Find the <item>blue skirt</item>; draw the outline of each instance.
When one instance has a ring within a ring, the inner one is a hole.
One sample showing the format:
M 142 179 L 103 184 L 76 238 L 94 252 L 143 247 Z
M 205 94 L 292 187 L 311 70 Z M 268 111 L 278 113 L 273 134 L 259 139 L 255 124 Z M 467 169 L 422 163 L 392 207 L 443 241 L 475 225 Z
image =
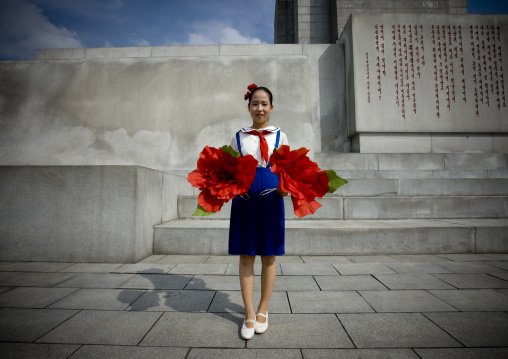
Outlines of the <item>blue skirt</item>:
M 249 191 L 247 196 L 234 198 L 232 203 L 229 234 L 229 254 L 234 255 L 251 255 L 272 256 L 283 255 L 285 252 L 284 246 L 285 238 L 285 224 L 284 203 L 283 198 L 275 191 L 268 194 L 262 195 L 262 191 L 269 189 L 277 188 L 279 184 L 279 179 L 269 168 L 257 167 L 255 179 Z

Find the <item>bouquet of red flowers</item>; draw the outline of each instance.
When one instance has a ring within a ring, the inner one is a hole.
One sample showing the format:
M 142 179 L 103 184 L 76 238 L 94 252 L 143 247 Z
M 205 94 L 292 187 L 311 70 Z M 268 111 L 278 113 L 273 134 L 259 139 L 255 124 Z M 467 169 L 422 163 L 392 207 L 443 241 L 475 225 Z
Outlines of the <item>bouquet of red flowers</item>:
M 283 145 L 270 156 L 271 171 L 279 177 L 280 181 L 279 188 L 284 192 L 290 193 L 295 214 L 300 218 L 313 213 L 322 205 L 315 200 L 316 196 L 321 199 L 326 193 L 333 193 L 338 188 L 348 182 L 340 177 L 332 170 L 321 171 L 317 164 L 309 159 L 307 155 L 309 150 L 305 148 L 301 148 L 297 150 L 291 151 L 289 146 Z
M 198 197 L 198 207 L 193 216 L 204 216 L 212 214 L 219 211 L 224 204 L 233 198 L 239 195 L 245 195 L 248 191 L 254 180 L 256 173 L 257 161 L 253 156 L 249 155 L 241 157 L 239 153 L 229 146 L 224 146 L 219 149 L 211 147 L 205 146 L 197 163 L 197 169 L 188 174 L 188 180 L 192 186 L 199 188 L 201 192 Z

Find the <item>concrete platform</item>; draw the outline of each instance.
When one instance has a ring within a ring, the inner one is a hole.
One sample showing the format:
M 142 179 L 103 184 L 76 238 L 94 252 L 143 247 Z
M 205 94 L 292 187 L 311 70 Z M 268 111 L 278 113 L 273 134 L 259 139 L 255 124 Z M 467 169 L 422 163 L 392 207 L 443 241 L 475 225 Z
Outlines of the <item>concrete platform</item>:
M 268 332 L 245 342 L 239 335 L 243 314 L 243 308 L 236 271 L 238 258 L 234 256 L 179 255 L 155 255 L 135 264 L 20 262 L 0 262 L 0 351 L 2 358 L 195 358 L 424 358 L 507 358 L 508 351 L 508 254 L 433 254 L 417 255 L 329 256 L 278 256 L 278 272 L 270 309 L 270 325 Z M 260 278 L 255 276 L 255 300 L 259 300 Z

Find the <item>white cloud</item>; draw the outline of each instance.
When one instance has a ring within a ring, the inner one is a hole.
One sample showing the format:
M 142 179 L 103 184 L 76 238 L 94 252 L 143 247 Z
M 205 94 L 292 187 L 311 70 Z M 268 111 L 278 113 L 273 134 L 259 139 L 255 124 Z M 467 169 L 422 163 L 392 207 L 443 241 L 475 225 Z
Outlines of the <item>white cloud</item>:
M 222 29 L 222 35 L 223 35 L 220 40 L 221 45 L 222 44 L 260 44 L 262 43 L 260 39 L 258 38 L 253 38 L 242 36 L 238 30 L 231 28 L 226 28 Z
M 188 39 L 185 45 L 198 45 L 221 44 L 261 44 L 266 43 L 257 38 L 253 37 L 243 36 L 240 31 L 228 25 L 228 24 L 216 21 L 208 21 L 210 22 L 195 24 L 194 27 L 194 32 L 188 34 Z M 172 43 L 170 44 L 174 45 L 177 43 Z
M 69 30 L 64 27 L 58 27 L 53 24 L 42 14 L 42 10 L 38 7 L 25 1 L 7 1 L 0 9 L 0 57 L 14 57 L 27 59 L 34 58 L 36 49 L 64 48 L 78 48 L 83 46 L 76 32 Z
M 129 36 L 128 40 L 135 46 L 150 46 L 150 45 L 149 41 L 146 40 L 133 33 L 132 32 Z

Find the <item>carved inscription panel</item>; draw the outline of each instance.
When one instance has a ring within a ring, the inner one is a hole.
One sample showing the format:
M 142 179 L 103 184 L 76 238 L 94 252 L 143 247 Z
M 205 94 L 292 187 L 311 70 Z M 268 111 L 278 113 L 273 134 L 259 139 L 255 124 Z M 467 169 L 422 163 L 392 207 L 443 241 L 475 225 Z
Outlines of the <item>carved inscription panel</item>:
M 417 17 L 414 22 L 389 21 L 372 17 L 369 24 L 364 24 L 361 40 L 355 51 L 355 77 L 360 84 L 355 91 L 361 102 L 357 101 L 357 118 L 361 121 L 361 116 L 372 118 L 381 115 L 388 115 L 397 122 L 402 120 L 405 129 L 412 129 L 411 121 L 425 120 L 435 124 L 434 129 L 459 131 L 461 120 L 465 125 L 464 131 L 496 131 L 507 127 L 508 120 L 506 70 L 508 59 L 506 53 L 507 49 L 508 29 L 504 22 L 492 21 L 492 17 L 446 16 L 427 17 L 419 23 Z M 357 60 L 361 56 L 362 66 Z M 474 120 L 481 124 L 475 126 Z

